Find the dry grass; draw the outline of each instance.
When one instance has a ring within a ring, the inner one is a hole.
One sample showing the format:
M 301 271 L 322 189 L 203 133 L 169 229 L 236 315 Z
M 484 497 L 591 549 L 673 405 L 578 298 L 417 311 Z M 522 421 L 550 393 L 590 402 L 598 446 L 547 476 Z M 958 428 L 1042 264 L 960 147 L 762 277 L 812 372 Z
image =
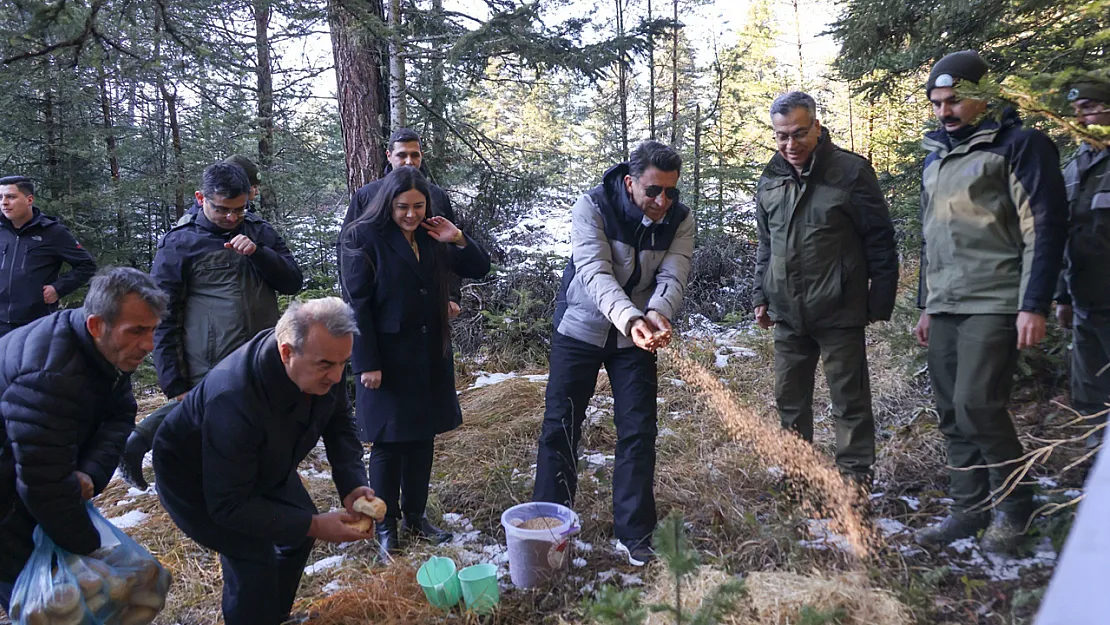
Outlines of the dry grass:
M 753 572 L 746 579 L 747 598 L 756 620 L 746 622 L 764 625 L 790 625 L 798 622 L 800 612 L 805 606 L 828 613 L 842 608 L 849 618 L 841 625 L 907 625 L 911 622 L 909 612 L 891 593 L 872 588 L 863 574 L 848 573 L 831 577 L 819 574 L 806 575 L 784 572 Z
M 442 613 L 434 609 L 426 600 L 422 590 L 416 581 L 416 569 L 399 562 L 393 566 L 381 569 L 348 571 L 348 578 L 358 578 L 347 587 L 308 603 L 306 608 L 317 616 L 311 622 L 317 625 L 361 625 L 365 623 L 392 625 L 403 625 L 434 622 L 442 617 Z

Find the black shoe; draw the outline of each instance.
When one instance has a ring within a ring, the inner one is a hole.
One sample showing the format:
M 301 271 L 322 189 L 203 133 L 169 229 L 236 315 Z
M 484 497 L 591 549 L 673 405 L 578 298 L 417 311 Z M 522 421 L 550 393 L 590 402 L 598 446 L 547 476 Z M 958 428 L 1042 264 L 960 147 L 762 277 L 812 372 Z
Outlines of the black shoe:
M 410 521 L 407 517 L 403 522 L 403 530 L 416 538 L 428 541 L 435 544 L 441 544 L 452 541 L 453 536 L 451 533 L 441 529 L 433 525 L 428 521 L 426 516 L 422 516 L 416 521 Z
M 968 517 L 963 516 L 949 515 L 938 523 L 915 532 L 914 539 L 918 544 L 930 546 L 945 546 L 959 539 L 975 536 L 981 530 L 985 529 L 988 525 L 988 518 L 984 515 L 976 515 Z
M 146 453 L 150 451 L 150 446 L 145 438 L 137 432 L 132 432 L 127 441 L 119 463 L 120 472 L 124 480 L 133 487 L 143 490 L 148 490 L 148 485 L 143 474 L 143 461 Z
M 641 567 L 646 565 L 656 558 L 655 553 L 652 548 L 649 540 L 644 539 L 639 541 L 629 541 L 628 545 L 624 541 L 618 540 L 616 546 L 619 553 L 623 554 L 631 565 Z
M 400 537 L 397 528 L 397 520 L 388 518 L 376 524 L 375 531 L 379 545 L 379 553 L 383 562 L 390 563 L 400 550 Z

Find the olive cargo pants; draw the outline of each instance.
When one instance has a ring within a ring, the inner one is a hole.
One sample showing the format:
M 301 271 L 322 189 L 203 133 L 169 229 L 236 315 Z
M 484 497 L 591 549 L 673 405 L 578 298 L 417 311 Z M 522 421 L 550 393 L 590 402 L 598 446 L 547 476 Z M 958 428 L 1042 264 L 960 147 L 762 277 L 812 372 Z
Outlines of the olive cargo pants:
M 867 475 L 875 459 L 875 431 L 863 328 L 813 330 L 807 334 L 798 334 L 788 324 L 779 321 L 774 330 L 775 359 L 775 396 L 782 426 L 795 431 L 807 441 L 813 441 L 813 408 L 814 380 L 818 359 L 822 360 L 833 406 L 837 441 L 836 464 L 844 475 Z
M 1000 489 L 1017 465 L 970 469 L 1015 460 L 1024 453 L 1007 406 L 1012 390 L 1018 355 L 1016 315 L 964 315 L 938 314 L 931 317 L 929 331 L 928 366 L 939 417 L 939 428 L 946 438 L 952 511 L 955 516 L 970 517 L 989 514 L 991 491 Z M 1028 485 L 1021 485 L 997 505 L 999 509 L 1023 520 L 1031 513 L 1032 491 Z

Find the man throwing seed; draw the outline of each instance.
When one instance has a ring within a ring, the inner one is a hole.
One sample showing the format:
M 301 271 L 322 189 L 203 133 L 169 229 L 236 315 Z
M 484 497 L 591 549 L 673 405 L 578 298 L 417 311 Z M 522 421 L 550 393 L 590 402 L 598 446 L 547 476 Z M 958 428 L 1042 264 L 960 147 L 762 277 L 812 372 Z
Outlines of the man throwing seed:
M 652 558 L 651 538 L 656 522 L 654 490 L 657 376 L 656 349 L 667 346 L 671 336 L 671 320 L 681 306 L 694 248 L 695 224 L 691 211 L 677 200 L 681 158 L 670 146 L 648 140 L 634 149 L 628 162 L 618 164 L 605 173 L 602 183 L 581 197 L 572 208 L 572 256 L 563 277 L 556 308 L 545 413 L 539 444 L 534 500 L 573 506 L 577 483 L 577 454 L 586 408 L 594 392 L 600 366 L 606 367 L 615 401 L 616 453 L 613 483 L 614 529 L 619 548 L 638 567 Z

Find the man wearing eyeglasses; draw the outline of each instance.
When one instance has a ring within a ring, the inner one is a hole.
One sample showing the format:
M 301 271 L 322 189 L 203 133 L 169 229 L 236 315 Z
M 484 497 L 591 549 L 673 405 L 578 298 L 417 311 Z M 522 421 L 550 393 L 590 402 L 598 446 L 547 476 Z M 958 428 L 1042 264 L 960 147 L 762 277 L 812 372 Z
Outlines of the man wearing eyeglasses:
M 1084 141 L 1064 171 L 1070 215 L 1070 231 L 1064 259 L 1065 265 L 1056 293 L 1057 317 L 1061 327 L 1072 329 L 1073 347 L 1071 354 L 1071 406 L 1081 414 L 1090 417 L 1091 426 L 1106 422 L 1105 413 L 1110 396 L 1110 375 L 1105 371 L 1110 362 L 1110 291 L 1107 287 L 1107 278 L 1110 274 L 1110 149 Z M 1081 126 L 1110 126 L 1110 77 L 1092 76 L 1071 84 L 1066 96 Z M 1103 437 L 1100 431 L 1087 436 L 1086 443 L 1091 448 L 1097 446 Z
M 634 566 L 642 566 L 653 557 L 651 537 L 657 521 L 653 487 L 656 452 L 657 367 L 655 350 L 666 346 L 671 337 L 671 321 L 681 307 L 694 247 L 695 225 L 693 214 L 679 200 L 680 155 L 670 147 L 655 141 L 646 141 L 633 150 L 628 161 L 606 171 L 602 183 L 582 196 L 572 207 L 572 252 L 557 296 L 545 413 L 539 443 L 534 500 L 573 506 L 577 483 L 577 453 L 587 406 L 594 392 L 600 367 L 604 365 L 612 388 L 617 437 L 613 481 L 614 532 L 618 549 Z
M 875 431 L 865 347 L 866 324 L 891 318 L 897 288 L 898 262 L 890 213 L 869 161 L 836 145 L 817 119 L 815 99 L 796 90 L 776 98 L 770 110 L 777 152 L 765 169 L 757 187 L 756 217 L 759 242 L 753 299 L 757 324 L 764 328 L 774 327 L 776 402 L 782 424 L 812 443 L 814 378 L 818 359 L 822 359 L 829 389 L 837 440 L 836 463 L 842 475 L 869 490 L 875 453 Z
M 159 287 L 170 296 L 166 316 L 155 335 L 154 360 L 161 389 L 172 401 L 140 422 L 129 439 L 119 467 L 129 483 L 144 489 L 147 485 L 142 473 L 143 456 L 150 450 L 157 428 L 176 403 L 220 361 L 259 332 L 274 327 L 279 317 L 277 294 L 295 295 L 302 289 L 303 277 L 299 266 L 281 236 L 261 217 L 247 209 L 251 183 L 244 169 L 233 162 L 223 161 L 204 169 L 202 188 L 194 194 L 201 210 L 173 228 L 160 241 L 151 272 Z
M 951 503 L 949 516 L 914 535 L 918 543 L 941 547 L 984 530 L 979 546 L 986 552 L 1014 552 L 1020 544 L 1034 505 L 1032 488 L 1012 475 L 1024 451 L 1008 407 L 1020 350 L 1037 346 L 1044 338 L 1067 235 L 1066 193 L 1056 146 L 1045 133 L 1025 127 L 1014 109 L 993 107 L 989 101 L 967 95 L 966 87 L 982 81 L 990 67 L 973 49 L 948 54 L 934 65 L 924 89 L 941 127 L 926 134 L 921 198 L 923 239 L 918 304 L 923 310 L 913 334 L 927 351 L 929 375 L 938 414 L 938 427 L 946 439 Z

